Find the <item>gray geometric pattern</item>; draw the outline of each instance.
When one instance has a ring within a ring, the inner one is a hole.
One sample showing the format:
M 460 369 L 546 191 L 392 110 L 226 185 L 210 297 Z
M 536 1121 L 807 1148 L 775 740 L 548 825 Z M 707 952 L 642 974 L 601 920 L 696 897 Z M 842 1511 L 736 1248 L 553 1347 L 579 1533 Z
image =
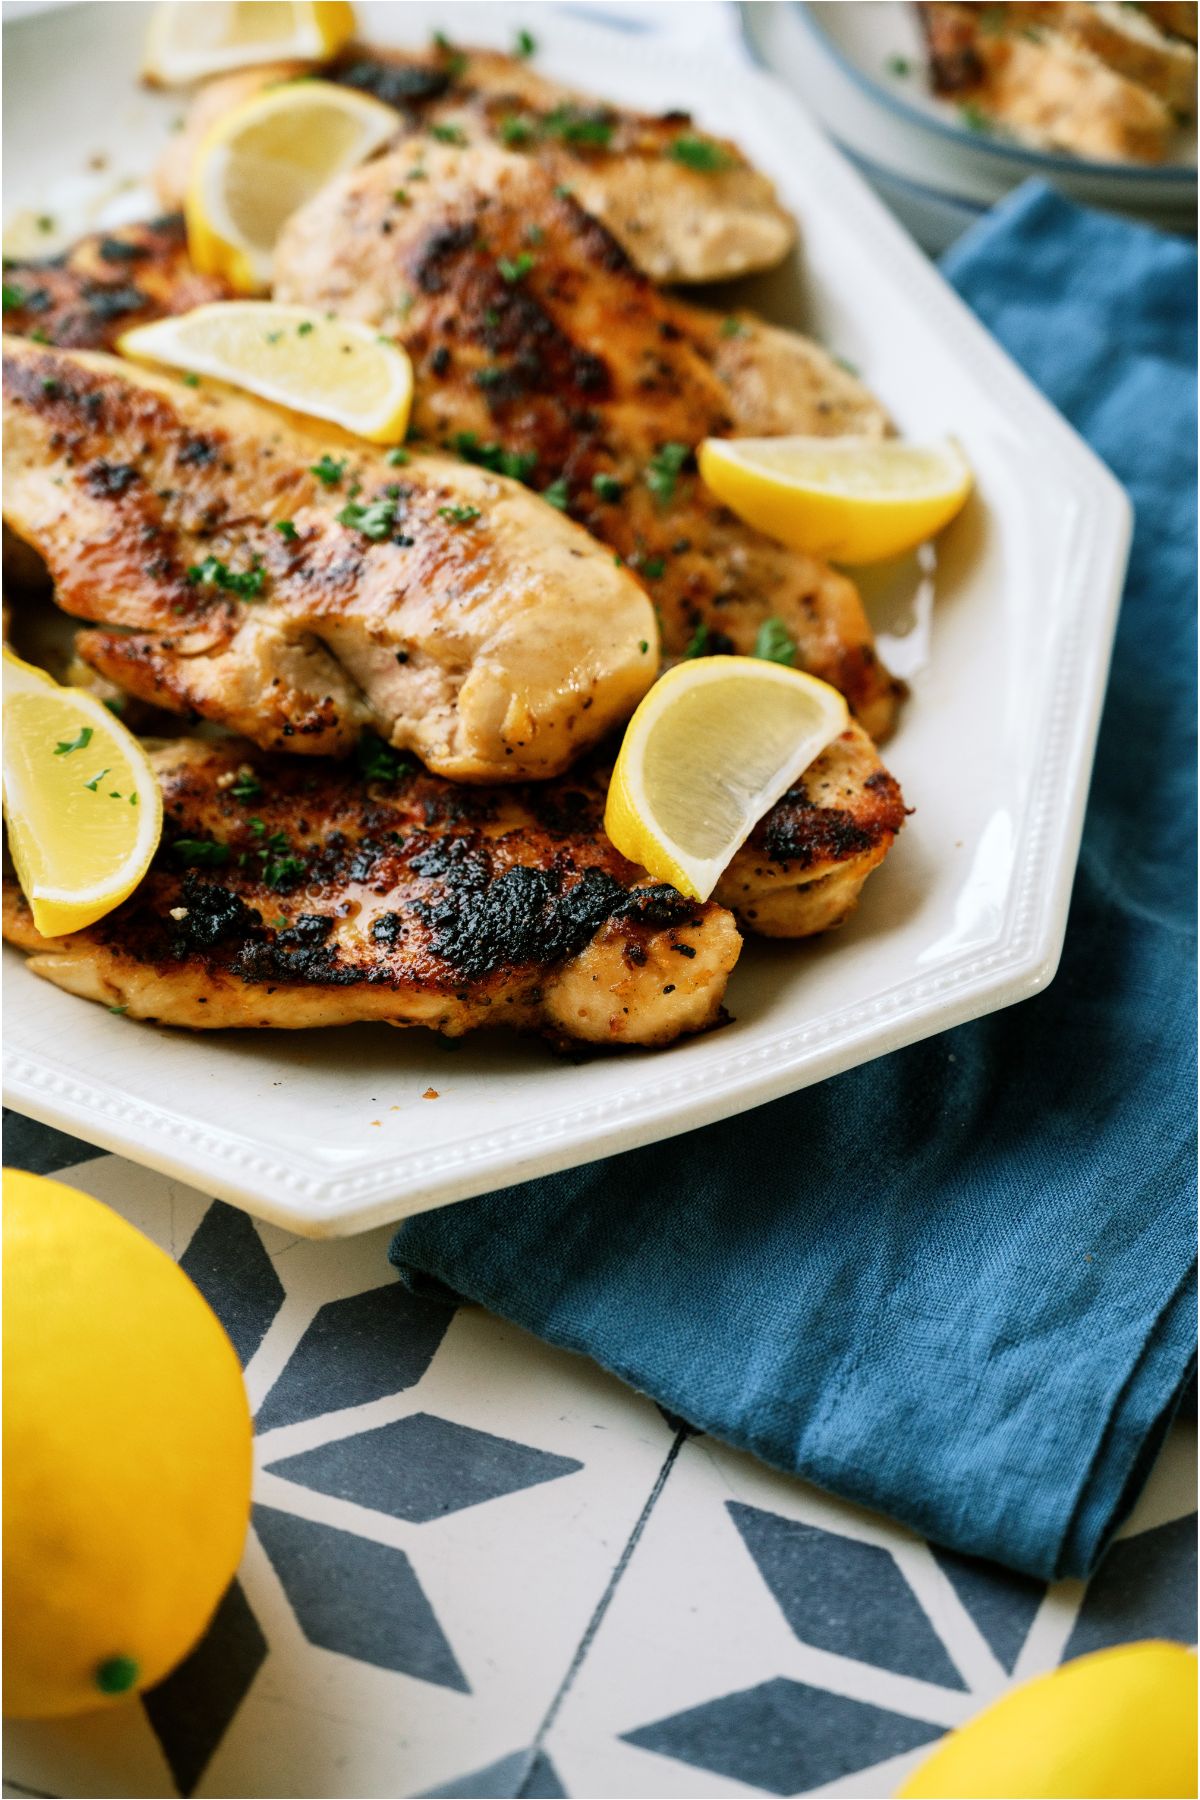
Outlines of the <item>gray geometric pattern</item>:
M 795 1795 L 938 1738 L 941 1728 L 780 1677 L 622 1734 L 629 1743 L 780 1795 Z
M 1090 1582 L 1064 1653 L 1064 1661 L 1135 1638 L 1162 1638 L 1190 1645 L 1197 1642 L 1197 1520 L 1194 1514 L 1115 1543 Z
M 966 1685 L 887 1550 L 730 1501 L 727 1510 L 791 1628 L 802 1642 L 939 1685 L 961 1689 Z
M 483 1768 L 444 1784 L 423 1791 L 420 1800 L 521 1800 L 566 1800 L 567 1791 L 549 1758 L 541 1751 L 521 1751 L 510 1754 Z
M 180 1261 L 223 1320 L 243 1361 L 251 1359 L 282 1306 L 300 1307 L 293 1351 L 258 1407 L 259 1430 L 298 1426 L 302 1448 L 269 1464 L 307 1509 L 347 1501 L 412 1534 L 403 1550 L 357 1529 L 294 1514 L 281 1484 L 254 1511 L 254 1530 L 299 1629 L 273 1673 L 268 1638 L 280 1593 L 263 1594 L 261 1565 L 250 1559 L 223 1599 L 205 1639 L 141 1704 L 180 1794 L 214 1790 L 213 1756 L 244 1708 L 220 1778 L 229 1780 L 247 1743 L 282 1706 L 281 1683 L 303 1682 L 286 1704 L 301 1712 L 339 1680 L 352 1695 L 356 1663 L 374 1671 L 372 1678 L 422 1681 L 439 1706 L 482 1708 L 498 1666 L 469 1634 L 472 1599 L 489 1566 L 470 1553 L 456 1594 L 444 1557 L 483 1543 L 498 1570 L 511 1549 L 533 1569 L 572 1547 L 589 1502 L 582 1458 L 520 1441 L 523 1412 L 506 1406 L 507 1435 L 439 1416 L 450 1403 L 460 1416 L 485 1368 L 444 1381 L 457 1352 L 444 1346 L 454 1304 L 383 1278 L 349 1295 L 337 1245 L 319 1247 L 330 1260 L 332 1299 L 312 1293 L 313 1246 L 269 1255 L 257 1227 L 238 1211 L 210 1202 Z M 653 1705 L 663 1637 L 652 1619 L 643 1645 L 619 1596 L 643 1577 L 654 1512 L 712 1456 L 681 1419 L 665 1418 L 676 1437 L 631 1538 L 605 1537 L 609 1588 L 602 1571 L 573 1646 L 564 1646 L 563 1686 L 536 1734 L 528 1718 L 502 1737 L 528 1746 L 488 1760 L 458 1755 L 448 1726 L 411 1787 L 399 1776 L 388 1791 L 530 1800 L 567 1794 L 562 1768 L 581 1753 L 571 1698 L 590 1668 L 620 1618 L 647 1698 L 625 1713 L 606 1754 L 641 1758 L 620 1792 L 661 1792 L 645 1769 L 661 1758 L 667 1789 L 686 1793 L 688 1768 L 772 1794 L 794 1794 L 844 1778 L 860 1794 L 878 1763 L 927 1746 L 976 1703 L 965 1690 L 977 1651 L 955 1641 L 955 1619 L 925 1612 L 922 1564 L 906 1542 L 863 1541 L 853 1517 L 829 1530 L 789 1516 L 788 1489 L 739 1478 L 738 1493 L 778 1495 L 778 1508 L 732 1500 L 718 1483 L 709 1538 L 699 1538 L 675 1621 L 717 1609 L 704 1628 L 764 1649 L 760 1669 L 740 1667 L 727 1692 L 698 1676 L 694 1704 Z M 1063 1658 L 1148 1635 L 1195 1641 L 1195 1516 L 1171 1519 L 1116 1544 L 1083 1595 Z M 1075 1596 L 934 1546 L 931 1553 L 999 1662 L 1012 1671 L 1048 1591 L 1060 1607 Z M 25 1120 L 9 1118 L 8 1161 L 52 1174 L 94 1154 L 88 1145 Z M 431 1406 L 379 1427 L 331 1439 L 335 1414 L 414 1389 L 428 1378 Z M 563 1501 L 545 1544 L 530 1538 L 520 1505 L 493 1511 L 492 1502 L 547 1483 L 562 1483 Z M 901 1676 L 927 1683 L 933 1718 L 895 1711 L 877 1684 Z M 423 1716 L 402 1687 L 384 1727 L 399 1750 Z M 552 1414 L 532 1409 L 527 1429 L 535 1441 L 580 1449 L 580 1431 L 558 1440 Z M 362 1792 L 348 1762 L 344 1774 L 325 1768 L 312 1791 Z M 819 1658 L 828 1651 L 843 1659 L 836 1693 L 825 1689 Z M 710 1600 L 705 1542 L 719 1560 L 732 1547 Z M 485 1323 L 475 1314 L 449 1344 L 476 1343 Z M 443 1538 L 425 1526 L 480 1508 Z M 794 1637 L 793 1661 L 774 1622 L 780 1614 Z M 429 1768 L 468 1770 L 428 1785 Z M 448 1592 L 467 1609 L 441 1618 Z M 554 1719 L 565 1692 L 570 1735 Z M 590 1407 L 592 1375 L 572 1405 Z
M 57 1129 L 3 1108 L 3 1166 L 48 1176 L 53 1176 L 63 1169 L 106 1154 L 98 1148 Z
M 243 1365 L 250 1361 L 285 1298 L 284 1289 L 250 1216 L 221 1202 L 214 1202 L 205 1214 L 180 1259 L 180 1266 L 208 1301 L 225 1328 Z
M 406 1555 L 400 1550 L 260 1504 L 253 1509 L 253 1526 L 285 1589 L 305 1637 L 319 1647 L 464 1693 L 471 1691 Z
M 176 1669 L 143 1696 L 144 1709 L 165 1755 L 181 1795 L 190 1795 L 244 1698 L 267 1653 L 267 1643 L 239 1582 L 235 1580 L 225 1595 L 204 1638 Z
M 383 1286 L 325 1304 L 318 1311 L 256 1415 L 256 1429 L 259 1433 L 315 1416 L 366 1403 L 407 1389 L 424 1375 L 455 1311 L 443 1303 L 415 1297 L 395 1280 Z
M 310 1488 L 410 1522 L 425 1522 L 580 1470 L 582 1463 L 419 1412 L 385 1426 L 329 1442 L 267 1465 L 271 1472 Z

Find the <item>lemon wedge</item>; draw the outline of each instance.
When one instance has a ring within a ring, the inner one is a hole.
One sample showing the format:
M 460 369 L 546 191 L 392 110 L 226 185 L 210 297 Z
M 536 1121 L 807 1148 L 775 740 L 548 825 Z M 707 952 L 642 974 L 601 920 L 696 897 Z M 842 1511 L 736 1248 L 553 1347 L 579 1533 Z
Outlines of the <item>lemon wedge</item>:
M 839 562 L 854 564 L 880 561 L 909 551 L 941 530 L 960 511 L 972 487 L 971 472 L 958 446 L 950 440 L 926 446 L 866 438 L 793 437 L 765 439 L 707 439 L 698 450 L 699 471 L 708 489 L 744 521 L 789 546 Z
M 76 689 L 64 688 L 5 649 L 3 657 L 4 807 L 13 862 L 39 931 L 50 938 L 81 929 L 115 908 L 143 879 L 158 845 L 162 824 L 162 800 L 157 779 L 141 745 L 98 699 Z
M 663 676 L 642 700 L 627 727 L 610 784 L 604 830 L 620 853 L 691 898 L 707 900 L 722 872 L 758 820 L 849 722 L 848 708 L 840 692 L 812 676 L 770 661 L 723 655 L 683 662 Z
M 399 116 L 391 107 L 355 90 L 316 79 L 268 86 L 221 116 L 203 139 L 194 158 L 185 207 L 189 253 L 200 272 L 225 277 L 238 293 L 258 293 L 270 286 L 273 249 L 284 221 L 329 181 L 368 158 L 399 131 Z
M 132 329 L 118 340 L 118 348 L 129 357 L 213 377 L 298 412 L 333 422 L 374 443 L 398 443 L 405 437 L 413 391 L 413 372 L 407 352 L 358 322 L 328 317 L 309 309 L 263 301 L 230 301 L 209 304 Z
M 179 85 L 250 65 L 288 59 L 320 62 L 333 56 L 355 34 L 354 8 L 344 0 L 238 0 L 170 0 L 154 9 L 143 58 L 143 78 L 156 85 Z

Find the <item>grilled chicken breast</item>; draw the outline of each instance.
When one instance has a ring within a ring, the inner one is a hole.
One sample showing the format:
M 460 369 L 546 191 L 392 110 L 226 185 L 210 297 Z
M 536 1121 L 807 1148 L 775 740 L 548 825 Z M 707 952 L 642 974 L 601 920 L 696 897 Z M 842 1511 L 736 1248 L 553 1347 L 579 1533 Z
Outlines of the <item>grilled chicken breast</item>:
M 267 747 L 343 754 L 368 728 L 452 779 L 479 781 L 553 776 L 632 709 L 657 672 L 654 614 L 642 588 L 577 526 L 505 477 L 440 457 L 415 457 L 403 468 L 390 467 L 384 452 L 217 389 L 197 391 L 105 356 L 57 351 L 10 339 L 4 355 L 5 521 L 45 560 L 63 609 L 106 627 L 80 636 L 83 658 L 124 689 L 154 704 L 215 720 Z
M 633 269 L 617 242 L 534 162 L 491 146 L 461 149 L 418 140 L 330 185 L 288 222 L 277 248 L 275 296 L 371 321 L 407 345 L 418 375 L 412 432 L 489 466 L 507 468 L 550 495 L 644 578 L 659 612 L 666 652 L 751 651 L 766 620 L 780 619 L 791 634 L 802 666 L 841 689 L 872 736 L 883 737 L 892 723 L 900 689 L 878 660 L 870 627 L 854 584 L 828 565 L 766 539 L 717 503 L 694 474 L 693 447 L 705 436 L 755 432 L 789 418 L 791 431 L 883 430 L 885 417 L 860 385 L 817 349 L 770 330 L 721 321 L 663 296 Z M 754 373 L 756 342 L 773 373 Z
M 936 0 L 917 6 L 926 40 L 931 85 L 937 94 L 968 104 L 984 129 L 992 122 L 1030 143 L 1094 159 L 1155 163 L 1163 161 L 1182 114 L 1195 111 L 1195 56 L 1188 46 L 1175 43 L 1139 12 L 1137 28 L 1119 24 L 1115 12 L 1074 4 L 990 6 Z
M 658 1046 L 716 1023 L 741 940 L 731 915 L 716 903 L 699 905 L 649 881 L 594 828 L 595 795 L 569 786 L 466 790 L 413 770 L 386 781 L 366 780 L 351 766 L 248 755 L 245 746 L 184 740 L 163 745 L 153 754 L 166 805 L 163 842 L 153 867 L 129 901 L 84 932 L 43 940 L 16 885 L 6 885 L 4 935 L 28 953 L 31 970 L 70 992 L 125 1010 L 129 1017 L 194 1028 L 260 1027 L 297 1028 L 371 1020 L 428 1027 L 449 1036 L 499 1024 L 564 1042 Z
M 324 75 L 368 93 L 398 110 L 397 135 L 420 129 L 475 142 L 495 139 L 539 161 L 554 183 L 570 185 L 585 209 L 604 222 L 638 267 L 660 282 L 713 282 L 773 266 L 786 255 L 795 240 L 795 225 L 776 199 L 772 184 L 730 142 L 698 134 L 686 112 L 650 117 L 612 107 L 536 74 L 526 61 L 492 52 L 435 46 L 425 52 L 382 51 L 360 46 L 346 51 Z M 294 62 L 247 70 L 211 82 L 199 90 L 183 133 L 173 141 L 158 170 L 158 190 L 167 208 L 182 204 L 195 151 L 216 118 L 260 88 L 306 72 Z

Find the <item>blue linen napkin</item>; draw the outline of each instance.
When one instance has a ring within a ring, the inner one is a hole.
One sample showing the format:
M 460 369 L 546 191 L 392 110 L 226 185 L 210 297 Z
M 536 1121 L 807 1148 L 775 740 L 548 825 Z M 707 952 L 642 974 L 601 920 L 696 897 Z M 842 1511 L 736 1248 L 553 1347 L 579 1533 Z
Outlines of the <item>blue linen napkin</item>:
M 1033 184 L 1013 195 L 950 253 L 944 270 L 970 305 L 1111 466 L 1132 496 L 1138 519 L 1064 955 L 1057 979 L 1038 998 L 692 1135 L 414 1218 L 397 1233 L 390 1255 L 410 1284 L 451 1288 L 566 1348 L 584 1352 L 694 1425 L 856 1502 L 894 1515 L 934 1541 L 1045 1578 L 1087 1575 L 1133 1502 L 1169 1423 L 1193 1361 L 1194 716 L 1196 247 L 1074 206 Z

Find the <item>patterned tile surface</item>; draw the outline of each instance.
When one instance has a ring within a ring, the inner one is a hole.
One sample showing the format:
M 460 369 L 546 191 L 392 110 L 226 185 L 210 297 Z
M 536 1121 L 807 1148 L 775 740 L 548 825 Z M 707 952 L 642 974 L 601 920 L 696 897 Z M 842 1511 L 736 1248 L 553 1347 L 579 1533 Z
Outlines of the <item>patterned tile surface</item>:
M 936 1738 L 1011 1684 L 1088 1650 L 1148 1634 L 1195 1641 L 1195 1427 L 1177 1426 L 1145 1495 L 1094 1581 L 1046 1586 L 941 1550 L 703 1438 L 593 1368 L 475 1310 L 411 1297 L 388 1276 L 385 1232 L 330 1245 L 296 1239 L 177 1184 L 22 1119 L 6 1117 L 5 1161 L 60 1175 L 109 1203 L 176 1256 L 222 1318 L 242 1358 L 256 1419 L 256 1504 L 244 1564 L 201 1646 L 145 1700 L 79 1721 L 7 1727 L 5 1793 L 116 1796 L 589 1796 L 888 1795 Z

